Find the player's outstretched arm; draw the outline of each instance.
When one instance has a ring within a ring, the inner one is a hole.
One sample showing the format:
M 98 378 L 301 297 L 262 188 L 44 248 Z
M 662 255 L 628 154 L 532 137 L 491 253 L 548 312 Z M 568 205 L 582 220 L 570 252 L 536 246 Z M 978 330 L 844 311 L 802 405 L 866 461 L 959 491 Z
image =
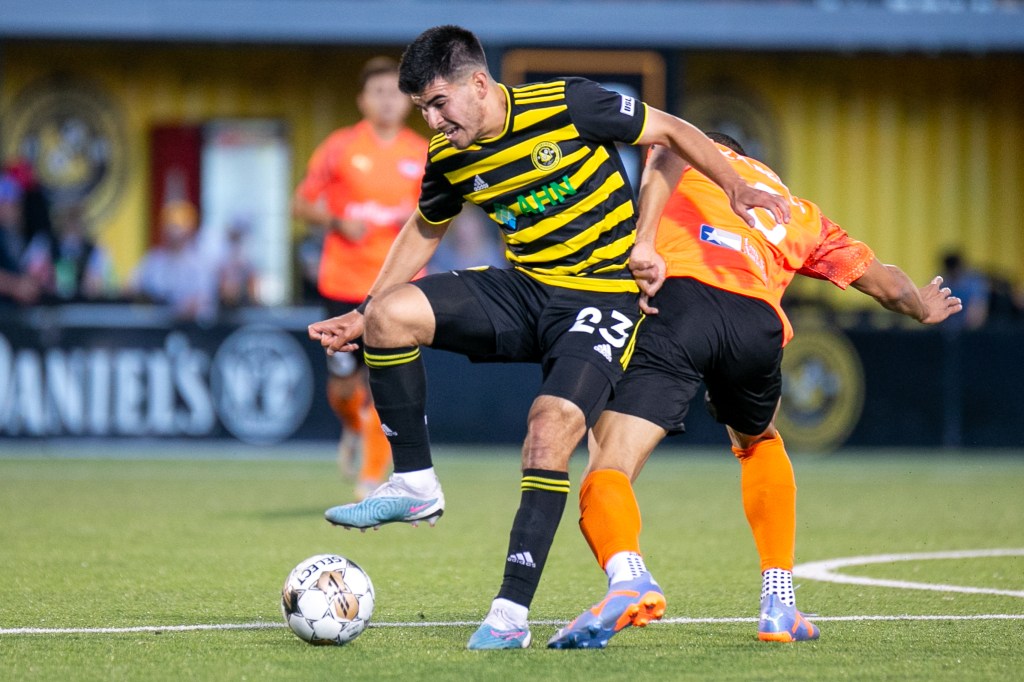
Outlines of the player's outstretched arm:
M 749 211 L 754 208 L 764 208 L 772 212 L 777 223 L 789 223 L 790 209 L 788 202 L 779 195 L 757 189 L 745 182 L 735 171 L 711 140 L 693 125 L 679 118 L 648 106 L 648 122 L 637 144 L 658 144 L 666 146 L 723 189 L 728 197 L 732 208 L 752 229 L 756 226 Z
M 917 287 L 913 282 L 901 269 L 894 265 L 887 265 L 873 260 L 863 275 L 851 283 L 855 288 L 873 298 L 886 309 L 906 315 L 924 324 L 937 324 L 963 309 L 961 299 L 952 294 L 951 289 L 942 286 L 942 277 L 937 276 L 923 287 Z

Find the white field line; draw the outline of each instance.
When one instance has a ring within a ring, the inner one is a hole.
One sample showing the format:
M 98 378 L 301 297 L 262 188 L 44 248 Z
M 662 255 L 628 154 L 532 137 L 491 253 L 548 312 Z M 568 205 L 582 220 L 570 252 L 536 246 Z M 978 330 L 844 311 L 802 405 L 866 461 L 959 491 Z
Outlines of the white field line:
M 908 589 L 979 594 L 991 594 L 1024 598 L 1024 591 L 1005 590 L 931 583 L 924 583 L 846 575 L 837 570 L 846 567 L 907 561 L 946 559 L 961 559 L 1016 556 L 1024 556 L 1024 549 L 987 549 L 981 550 L 946 551 L 940 552 L 873 555 L 832 559 L 801 564 L 794 567 L 794 577 L 837 583 Z
M 914 560 L 975 558 L 1009 556 L 1024 556 L 1024 549 L 990 549 L 923 553 L 893 554 L 853 557 L 811 562 L 794 567 L 794 576 L 811 579 L 840 583 L 952 592 L 993 594 L 1007 596 L 1024 597 L 1024 591 L 1013 591 L 938 584 L 876 579 L 840 574 L 836 569 L 843 567 Z M 47 634 L 109 634 L 206 631 L 217 630 L 248 630 L 286 627 L 284 623 L 259 621 L 254 623 L 123 627 L 119 628 L 0 628 L 0 635 Z M 813 618 L 818 622 L 889 621 L 959 621 L 982 620 L 1024 620 L 1024 614 L 934 615 L 876 615 L 822 616 L 814 614 Z M 698 618 L 677 617 L 664 619 L 655 625 L 721 624 L 757 622 L 757 618 L 741 617 Z M 414 622 L 385 622 L 371 623 L 369 627 L 466 627 L 479 625 L 479 621 L 418 621 Z M 530 621 L 531 625 L 561 626 L 568 621 L 539 620 Z
M 79 634 L 118 634 L 242 630 L 274 629 L 286 627 L 284 623 L 260 621 L 250 623 L 181 625 L 92 628 L 0 628 L 0 635 L 56 635 Z M 1024 614 L 942 615 L 888 615 L 812 616 L 816 622 L 899 621 L 968 621 L 991 620 L 1024 620 Z M 759 620 L 755 617 L 733 617 L 699 618 L 677 617 L 651 623 L 655 626 L 674 625 L 755 623 Z M 369 627 L 376 628 L 470 627 L 479 625 L 479 621 L 418 621 L 414 622 L 387 622 L 371 623 Z M 532 626 L 562 626 L 568 621 L 544 620 L 529 621 Z

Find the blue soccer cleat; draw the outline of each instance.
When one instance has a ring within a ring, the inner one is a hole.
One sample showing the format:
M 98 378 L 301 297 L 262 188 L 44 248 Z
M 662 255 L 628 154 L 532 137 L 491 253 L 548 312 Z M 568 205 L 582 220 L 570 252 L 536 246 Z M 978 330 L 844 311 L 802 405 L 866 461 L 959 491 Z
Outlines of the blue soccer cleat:
M 364 531 L 368 528 L 376 528 L 385 523 L 404 522 L 416 526 L 421 521 L 427 521 L 432 527 L 444 511 L 445 499 L 439 483 L 426 496 L 408 488 L 393 476 L 389 480 L 370 493 L 361 502 L 332 507 L 325 512 L 325 517 L 330 523 L 348 528 L 356 528 Z
M 819 628 L 812 623 L 794 606 L 786 606 L 776 594 L 771 594 L 762 599 L 760 617 L 758 627 L 758 639 L 762 641 L 789 642 L 814 640 L 819 637 Z
M 477 650 L 518 649 L 529 647 L 532 637 L 528 628 L 499 629 L 484 623 L 471 636 L 467 645 L 468 650 Z
M 550 648 L 563 649 L 588 648 L 604 648 L 612 636 L 630 625 L 642 627 L 652 621 L 661 619 L 665 612 L 666 602 L 663 592 L 648 572 L 634 579 L 612 584 L 603 600 L 583 613 L 568 625 L 556 632 L 546 645 Z

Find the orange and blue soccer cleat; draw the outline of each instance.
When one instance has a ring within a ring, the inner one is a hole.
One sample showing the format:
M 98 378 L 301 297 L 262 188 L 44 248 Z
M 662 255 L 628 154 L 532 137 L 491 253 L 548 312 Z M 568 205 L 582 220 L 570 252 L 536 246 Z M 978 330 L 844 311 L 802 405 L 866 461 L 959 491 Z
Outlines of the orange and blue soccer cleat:
M 760 617 L 758 627 L 758 639 L 762 641 L 789 642 L 814 640 L 819 637 L 819 628 L 812 623 L 794 606 L 786 606 L 776 594 L 771 594 L 762 599 Z
M 665 612 L 666 602 L 663 592 L 648 572 L 634 579 L 612 584 L 603 600 L 583 613 L 565 627 L 556 632 L 547 644 L 548 648 L 563 649 L 588 648 L 604 648 L 612 636 L 630 625 L 642 627 L 652 621 L 661 619 Z

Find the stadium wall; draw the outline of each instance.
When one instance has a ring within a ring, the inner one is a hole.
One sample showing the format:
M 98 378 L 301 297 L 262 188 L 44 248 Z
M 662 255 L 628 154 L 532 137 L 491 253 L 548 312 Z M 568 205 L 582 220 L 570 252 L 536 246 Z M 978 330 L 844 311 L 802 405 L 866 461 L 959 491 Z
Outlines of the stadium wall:
M 340 426 L 324 400 L 326 369 L 322 349 L 306 337 L 305 326 L 324 314 L 316 307 L 241 309 L 223 317 L 216 325 L 177 324 L 163 309 L 149 307 L 73 305 L 32 310 L 0 317 L 0 439 L 222 439 L 242 441 L 257 447 L 293 441 L 336 441 Z M 786 351 L 780 428 L 793 452 L 824 453 L 844 446 L 922 448 L 1024 448 L 1019 424 L 1024 363 L 992 359 L 1019 357 L 1020 329 L 992 329 L 954 334 L 937 329 L 878 329 L 864 324 L 842 331 L 832 318 L 802 315 L 795 321 L 800 331 Z M 523 440 L 528 409 L 541 383 L 538 366 L 519 364 L 473 364 L 460 355 L 425 349 L 431 438 L 434 443 L 516 444 Z M 726 431 L 705 412 L 702 393 L 691 403 L 686 434 L 672 439 L 679 444 L 727 446 Z
M 901 264 L 916 281 L 926 280 L 937 272 L 939 253 L 952 246 L 961 249 L 970 263 L 1018 282 L 1024 279 L 1024 233 L 1017 224 L 1024 202 L 1024 55 L 1008 54 L 929 56 L 718 51 L 662 53 L 671 67 L 665 71 L 668 106 L 699 125 L 730 130 L 781 172 L 796 193 L 814 200 L 847 229 L 872 244 L 881 260 Z M 91 189 L 87 199 L 103 208 L 92 216 L 101 242 L 112 251 L 118 273 L 125 277 L 149 244 L 152 195 L 148 183 L 150 129 L 162 125 L 200 125 L 219 118 L 270 118 L 284 122 L 292 152 L 292 179 L 296 182 L 314 145 L 336 126 L 355 121 L 354 78 L 364 60 L 377 53 L 401 54 L 398 48 L 161 44 L 17 40 L 4 42 L 0 94 L 0 148 L 7 159 L 23 149 L 26 126 L 32 126 L 32 95 L 68 82 L 98 92 L 99 128 L 109 126 L 110 166 L 102 169 L 112 181 Z M 795 291 L 802 298 L 824 298 L 839 307 L 865 305 L 863 297 L 841 296 L 816 283 L 797 282 Z M 587 66 L 572 59 L 574 52 L 552 50 L 551 69 L 575 74 Z M 76 183 L 85 169 L 64 169 L 52 182 Z
M 726 53 L 721 52 L 689 54 L 675 87 L 683 94 L 679 113 L 701 125 L 731 126 L 752 142 L 797 194 L 820 204 L 827 215 L 873 247 L 880 260 L 899 264 L 916 281 L 924 283 L 940 272 L 940 254 L 951 248 L 960 249 L 968 263 L 1018 282 L 1024 279 L 1024 232 L 1018 224 L 1024 208 L 1024 63 L 1022 55 L 910 55 Z M 866 300 L 799 277 L 792 290 L 803 298 L 825 298 L 832 306 L 868 306 Z

